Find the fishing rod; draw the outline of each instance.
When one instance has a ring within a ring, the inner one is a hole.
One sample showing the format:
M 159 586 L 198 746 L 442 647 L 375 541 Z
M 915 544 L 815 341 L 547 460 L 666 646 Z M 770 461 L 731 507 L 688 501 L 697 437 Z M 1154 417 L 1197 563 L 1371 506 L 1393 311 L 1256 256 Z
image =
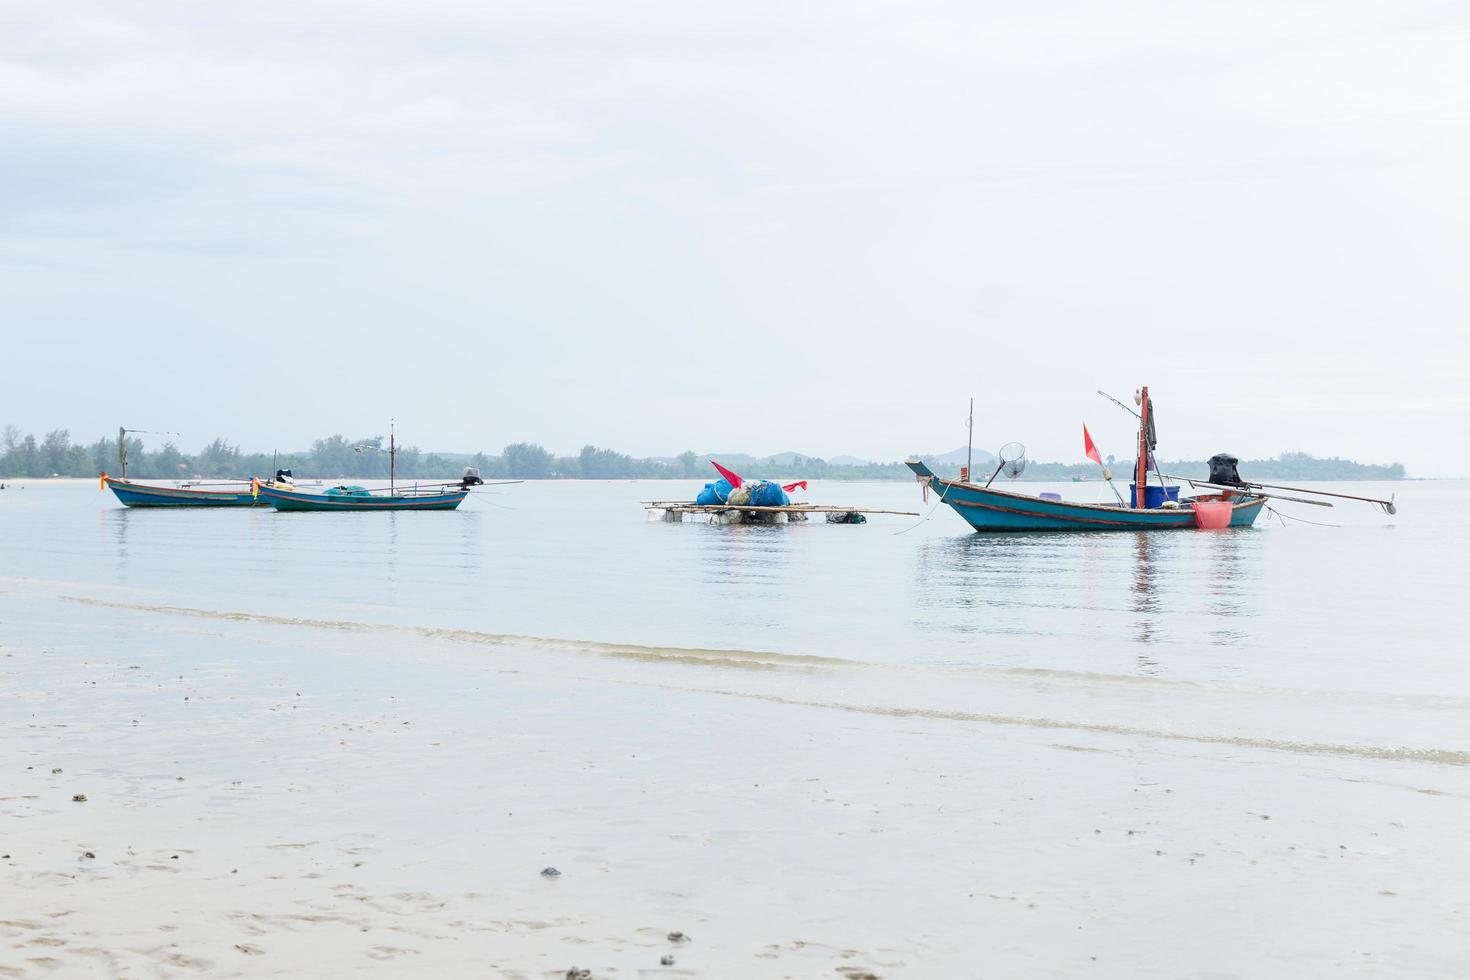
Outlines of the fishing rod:
M 1193 486 L 1204 486 L 1222 489 L 1239 489 L 1244 488 L 1252 490 L 1263 489 L 1281 490 L 1367 502 L 1378 506 L 1390 515 L 1396 514 L 1396 504 L 1391 496 L 1389 500 L 1311 489 L 1243 481 L 1237 487 L 1200 481 L 1185 477 L 1169 476 L 1166 479 L 1175 479 L 1190 483 Z M 1260 493 L 1256 495 L 1317 505 L 1333 506 L 1330 503 Z
M 1247 482 L 1245 485 L 1249 487 L 1256 487 L 1314 494 L 1371 503 L 1380 506 L 1387 514 L 1392 515 L 1396 514 L 1396 505 L 1392 494 L 1389 500 L 1304 488 L 1299 488 L 1277 485 Z
M 1193 488 L 1202 487 L 1212 489 L 1240 491 L 1244 488 L 1252 488 L 1261 485 L 1253 484 L 1231 485 L 1217 484 L 1179 476 L 1161 474 L 1161 479 L 1166 480 L 1172 479 L 1187 483 Z M 1316 506 L 1333 507 L 1332 503 L 1325 501 L 1321 501 L 1275 494 L 1258 493 L 1252 490 L 1252 495 L 1269 499 L 1276 499 Z
M 1097 393 L 1135 417 L 1141 420 L 1142 416 L 1137 412 L 1130 408 L 1122 401 L 1099 389 Z

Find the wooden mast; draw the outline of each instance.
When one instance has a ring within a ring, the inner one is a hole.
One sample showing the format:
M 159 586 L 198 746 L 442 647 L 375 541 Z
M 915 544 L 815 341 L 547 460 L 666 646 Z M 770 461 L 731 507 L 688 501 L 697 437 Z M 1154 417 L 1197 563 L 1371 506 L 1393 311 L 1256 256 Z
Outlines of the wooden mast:
M 964 473 L 960 482 L 966 483 L 970 482 L 972 469 L 973 435 L 973 396 L 970 403 L 968 422 L 967 451 L 967 459 Z
M 1148 458 L 1148 429 L 1151 410 L 1148 387 L 1144 385 L 1140 390 L 1140 419 L 1134 507 L 1141 509 L 1145 508 Z
M 396 447 L 395 436 L 395 427 L 394 420 L 390 419 L 390 495 L 394 492 L 395 480 Z
M 124 427 L 120 427 L 118 439 L 118 455 L 121 474 L 121 479 L 126 481 L 127 475 L 127 460 L 125 440 L 127 431 Z

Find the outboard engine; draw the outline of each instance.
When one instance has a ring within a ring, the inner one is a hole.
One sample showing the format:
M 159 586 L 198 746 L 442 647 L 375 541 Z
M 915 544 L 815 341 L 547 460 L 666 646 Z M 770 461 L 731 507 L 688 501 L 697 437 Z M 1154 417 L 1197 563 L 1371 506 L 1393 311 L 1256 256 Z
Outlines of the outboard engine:
M 293 473 L 291 469 L 277 469 L 274 479 L 274 482 L 287 485 L 294 485 Z
M 1226 453 L 1220 453 L 1211 457 L 1208 462 L 1210 472 L 1209 483 L 1227 486 L 1243 486 L 1244 482 L 1239 475 L 1237 468 L 1238 458 Z
M 468 490 L 471 486 L 482 485 L 484 482 L 480 474 L 479 470 L 473 467 L 466 467 L 460 483 L 460 488 Z

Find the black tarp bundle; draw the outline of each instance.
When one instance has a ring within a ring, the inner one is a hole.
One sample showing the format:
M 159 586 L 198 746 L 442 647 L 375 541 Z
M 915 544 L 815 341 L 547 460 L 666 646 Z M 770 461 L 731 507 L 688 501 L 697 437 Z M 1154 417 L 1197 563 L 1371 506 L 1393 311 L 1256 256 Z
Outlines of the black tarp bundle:
M 1211 457 L 1208 462 L 1210 473 L 1208 482 L 1221 485 L 1232 486 L 1242 486 L 1243 482 L 1238 473 L 1238 458 L 1226 453 L 1220 453 Z

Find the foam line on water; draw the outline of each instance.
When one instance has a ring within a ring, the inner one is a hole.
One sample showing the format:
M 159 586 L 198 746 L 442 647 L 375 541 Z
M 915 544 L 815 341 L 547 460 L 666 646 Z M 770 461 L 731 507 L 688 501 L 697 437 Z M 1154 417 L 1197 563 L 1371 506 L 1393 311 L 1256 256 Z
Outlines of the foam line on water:
M 826 656 L 765 651 L 651 645 L 545 637 L 428 626 L 399 625 L 286 616 L 240 611 L 225 611 L 179 606 L 134 603 L 65 594 L 57 596 L 60 600 L 90 606 L 228 622 L 262 624 L 370 634 L 410 636 L 459 643 L 527 650 L 542 649 L 656 663 L 679 663 L 761 670 L 839 668 L 914 674 L 948 673 L 962 676 L 1063 683 L 1093 686 L 1101 684 L 1208 693 L 1303 696 L 1318 700 L 1367 703 L 1411 701 L 1420 707 L 1456 710 L 1470 708 L 1470 700 L 1432 695 L 1278 688 L 1203 682 L 1173 678 L 1007 665 L 918 665 L 881 663 Z
M 750 699 L 777 704 L 845 711 L 886 717 L 963 722 L 1046 730 L 1062 730 L 1252 749 L 1281 751 L 1300 754 L 1339 756 L 1384 761 L 1406 761 L 1448 766 L 1470 766 L 1470 752 L 1436 748 L 1395 747 L 1309 742 L 1248 736 L 1174 732 L 1133 726 L 950 710 L 806 700 L 766 693 L 719 689 L 677 687 L 670 685 L 649 685 L 665 689 Z
M 858 662 L 828 657 L 756 651 L 679 647 L 663 647 L 529 636 L 446 628 L 367 623 L 355 621 L 290 617 L 238 611 L 217 611 L 187 607 L 135 604 L 76 596 L 61 596 L 61 600 L 89 606 L 199 618 L 228 622 L 266 624 L 350 632 L 397 634 L 433 639 L 525 649 L 539 648 L 659 662 L 683 662 L 754 668 L 770 667 L 865 666 Z

